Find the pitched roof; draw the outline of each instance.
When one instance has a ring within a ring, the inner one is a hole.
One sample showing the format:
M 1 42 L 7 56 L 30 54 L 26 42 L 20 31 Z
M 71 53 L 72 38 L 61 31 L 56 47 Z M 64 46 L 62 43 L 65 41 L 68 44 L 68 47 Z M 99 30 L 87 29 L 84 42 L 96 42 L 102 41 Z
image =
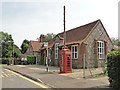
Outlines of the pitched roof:
M 94 27 L 100 20 L 96 20 L 96 21 L 89 23 L 85 25 L 79 26 L 81 27 L 74 28 L 70 30 L 66 31 L 66 44 L 76 43 L 80 42 L 85 39 L 92 30 Z M 54 43 L 53 38 L 50 42 L 49 40 L 49 47 L 51 47 Z M 64 32 L 58 34 L 55 36 L 58 36 L 62 38 L 63 38 Z
M 31 46 L 32 44 L 33 51 L 39 51 L 40 47 L 41 48 L 42 45 L 43 44 L 38 41 L 34 41 L 30 40 Z

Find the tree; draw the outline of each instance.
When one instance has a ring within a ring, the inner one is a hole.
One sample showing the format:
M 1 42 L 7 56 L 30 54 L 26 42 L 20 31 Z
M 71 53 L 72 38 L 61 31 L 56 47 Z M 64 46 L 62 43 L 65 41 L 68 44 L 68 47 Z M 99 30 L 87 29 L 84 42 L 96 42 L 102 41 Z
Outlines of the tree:
M 12 46 L 13 42 L 12 44 L 13 41 L 12 36 L 7 33 L 1 32 L 0 31 L 1 41 L 2 53 L 2 57 L 7 57 L 5 58 L 13 56 L 12 55 L 12 48 L 13 50 Z
M 45 41 L 47 42 L 54 38 L 56 34 L 51 33 L 47 33 L 45 36 Z M 40 38 L 37 38 L 38 41 L 40 41 Z
M 120 46 L 120 39 L 112 37 L 111 39 L 114 45 Z
M 48 34 L 44 36 L 47 36 L 45 38 L 46 43 L 47 42 L 54 38 L 55 34 L 51 33 L 46 33 Z
M 26 51 L 28 47 L 29 43 L 29 41 L 25 39 L 22 44 L 21 47 L 21 52 L 23 55 Z
M 17 58 L 21 57 L 22 55 L 20 49 L 19 50 L 18 46 L 14 45 L 14 57 Z M 12 54 L 12 56 L 13 56 L 13 55 Z
M 0 32 L 0 36 L 2 41 L 7 42 L 8 41 L 13 42 L 13 40 L 11 34 L 6 33 L 2 32 Z
M 0 40 L 1 46 L 0 47 L 2 47 L 2 57 L 5 58 L 3 57 L 8 58 L 13 57 L 13 48 L 14 50 L 14 57 L 16 57 L 16 58 L 21 56 L 21 53 L 19 49 L 14 43 L 13 38 L 12 40 L 12 35 L 8 34 L 9 33 L 0 32 L 0 38 L 1 36 Z

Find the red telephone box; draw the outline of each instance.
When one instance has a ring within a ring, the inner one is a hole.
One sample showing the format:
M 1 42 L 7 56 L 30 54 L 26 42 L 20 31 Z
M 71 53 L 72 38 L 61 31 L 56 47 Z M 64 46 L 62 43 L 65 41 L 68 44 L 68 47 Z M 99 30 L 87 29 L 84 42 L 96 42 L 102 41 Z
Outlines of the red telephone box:
M 60 73 L 72 73 L 72 54 L 71 50 L 67 49 L 64 49 L 60 51 L 60 56 L 59 63 L 60 69 Z

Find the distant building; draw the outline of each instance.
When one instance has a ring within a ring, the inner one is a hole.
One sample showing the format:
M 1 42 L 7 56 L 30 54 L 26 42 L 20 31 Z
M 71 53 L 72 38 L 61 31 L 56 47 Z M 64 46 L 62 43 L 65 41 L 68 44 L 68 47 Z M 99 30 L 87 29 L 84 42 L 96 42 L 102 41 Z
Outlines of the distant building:
M 28 46 L 28 48 L 25 54 L 28 55 L 40 55 L 40 48 L 42 47 L 45 37 L 46 36 L 42 35 L 40 37 L 40 41 L 34 41 L 30 40 L 30 42 Z

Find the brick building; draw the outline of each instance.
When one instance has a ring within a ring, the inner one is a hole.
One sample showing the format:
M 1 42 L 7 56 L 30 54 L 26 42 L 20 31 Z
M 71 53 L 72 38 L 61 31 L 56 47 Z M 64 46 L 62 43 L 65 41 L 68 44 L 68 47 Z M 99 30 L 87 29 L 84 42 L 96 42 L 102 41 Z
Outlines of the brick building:
M 34 41 L 30 40 L 30 42 L 28 46 L 28 48 L 25 54 L 28 55 L 40 55 L 40 50 L 43 44 L 45 37 L 45 36 L 41 34 L 40 36 L 40 40 L 38 41 Z
M 100 67 L 102 61 L 105 61 L 107 53 L 111 51 L 114 47 L 113 43 L 112 42 L 103 25 L 100 19 L 96 21 L 92 22 L 88 24 L 66 31 L 66 48 L 70 49 L 72 52 L 72 57 L 73 67 L 76 68 L 82 68 L 83 66 L 83 54 L 85 54 L 86 60 L 86 67 L 87 67 L 92 64 L 95 67 Z M 51 65 L 59 66 L 59 54 L 60 50 L 62 50 L 64 46 L 63 44 L 64 38 L 63 39 L 64 32 L 57 34 L 53 39 L 49 41 L 48 46 L 49 50 L 49 60 L 51 60 Z M 46 58 L 46 47 L 44 47 L 42 46 L 40 50 L 41 61 L 40 64 L 44 64 L 45 66 Z

